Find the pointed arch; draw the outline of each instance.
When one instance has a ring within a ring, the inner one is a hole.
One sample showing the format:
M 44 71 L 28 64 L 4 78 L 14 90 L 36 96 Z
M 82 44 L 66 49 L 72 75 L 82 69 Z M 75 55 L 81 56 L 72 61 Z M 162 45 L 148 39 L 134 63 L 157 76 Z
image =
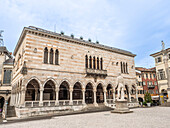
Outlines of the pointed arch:
M 100 69 L 103 70 L 103 58 L 101 58 L 100 61 Z
M 93 60 L 93 69 L 96 69 L 96 59 L 94 55 Z
M 55 65 L 58 65 L 59 63 L 59 53 L 58 49 L 56 49 L 55 54 Z
M 45 47 L 44 52 L 44 63 L 47 64 L 48 62 L 48 49 L 49 48 Z
M 88 68 L 88 56 L 86 54 L 85 59 L 85 67 Z
M 89 68 L 92 68 L 92 57 L 90 55 L 89 60 Z
M 53 49 L 51 47 L 50 52 L 50 64 L 53 64 Z
M 97 57 L 97 69 L 99 69 L 99 57 Z

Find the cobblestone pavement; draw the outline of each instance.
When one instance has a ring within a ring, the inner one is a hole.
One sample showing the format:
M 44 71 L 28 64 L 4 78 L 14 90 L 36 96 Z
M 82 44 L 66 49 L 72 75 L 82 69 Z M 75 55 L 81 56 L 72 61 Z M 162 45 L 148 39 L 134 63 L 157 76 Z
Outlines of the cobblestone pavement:
M 135 112 L 127 114 L 120 114 L 110 113 L 109 111 L 105 112 L 93 113 L 74 115 L 64 116 L 57 117 L 53 117 L 52 119 L 39 120 L 35 121 L 22 122 L 10 124 L 2 124 L 1 123 L 0 128 L 170 128 L 170 107 L 154 107 L 150 108 L 143 108 L 131 109 Z

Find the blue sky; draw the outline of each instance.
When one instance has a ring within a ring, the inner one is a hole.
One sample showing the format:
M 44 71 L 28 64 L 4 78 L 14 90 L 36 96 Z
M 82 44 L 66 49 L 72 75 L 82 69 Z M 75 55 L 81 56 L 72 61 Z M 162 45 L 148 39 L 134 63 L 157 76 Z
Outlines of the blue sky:
M 64 31 L 66 35 L 74 34 L 76 38 L 82 36 L 86 39 L 91 38 L 94 43 L 97 39 L 101 44 L 119 48 L 130 51 L 136 54 L 135 61 L 136 66 L 150 67 L 154 67 L 154 59 L 148 55 L 161 50 L 161 40 L 164 40 L 166 48 L 170 47 L 170 0 L 0 0 L 0 30 L 4 30 L 3 36 L 5 44 L 10 51 L 13 51 L 21 33 L 23 27 L 32 25 L 49 30 L 54 31 L 54 26 L 56 26 L 56 32 Z

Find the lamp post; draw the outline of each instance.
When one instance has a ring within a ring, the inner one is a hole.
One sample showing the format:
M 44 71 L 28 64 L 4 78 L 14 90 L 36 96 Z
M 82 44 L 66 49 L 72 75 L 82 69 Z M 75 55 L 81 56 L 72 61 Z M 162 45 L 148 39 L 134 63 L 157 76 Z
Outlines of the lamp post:
M 168 98 L 167 102 L 169 102 L 170 104 L 170 75 L 169 70 L 168 59 L 168 55 L 166 50 L 165 49 L 165 45 L 163 41 L 162 42 L 162 48 L 163 60 L 166 74 L 167 78 L 167 82 L 168 88 L 167 87 Z

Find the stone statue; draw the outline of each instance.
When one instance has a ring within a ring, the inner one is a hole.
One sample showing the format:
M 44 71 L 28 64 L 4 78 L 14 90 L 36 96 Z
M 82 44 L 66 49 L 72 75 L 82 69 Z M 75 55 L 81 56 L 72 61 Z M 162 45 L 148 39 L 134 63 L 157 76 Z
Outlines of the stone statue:
M 122 100 L 120 101 L 125 100 L 124 97 L 124 91 L 125 87 L 124 83 L 124 79 L 121 75 L 120 73 L 118 77 L 117 76 L 116 85 L 118 86 L 117 90 L 118 88 L 118 92 L 117 101 L 119 101 Z
M 162 44 L 162 50 L 165 50 L 165 43 L 162 41 L 161 40 Z

